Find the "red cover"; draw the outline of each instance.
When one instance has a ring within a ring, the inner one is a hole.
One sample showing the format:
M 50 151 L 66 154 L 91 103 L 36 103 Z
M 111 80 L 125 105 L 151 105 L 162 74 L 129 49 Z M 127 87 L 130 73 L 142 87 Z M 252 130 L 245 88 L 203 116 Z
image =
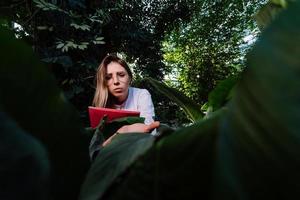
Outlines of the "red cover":
M 125 117 L 131 116 L 134 117 L 139 117 L 140 113 L 141 112 L 135 111 L 123 110 L 111 109 L 107 108 L 93 107 L 89 106 L 88 109 L 89 113 L 90 123 L 91 127 L 94 128 L 98 125 L 102 118 L 106 115 L 108 116 L 108 122 L 115 119 Z

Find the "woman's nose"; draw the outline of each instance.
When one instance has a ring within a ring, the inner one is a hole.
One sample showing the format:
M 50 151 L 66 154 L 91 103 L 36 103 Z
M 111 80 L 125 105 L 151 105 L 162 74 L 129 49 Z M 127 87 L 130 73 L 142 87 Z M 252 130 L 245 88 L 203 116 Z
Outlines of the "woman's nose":
M 113 81 L 114 85 L 119 85 L 120 84 L 119 79 L 116 75 L 114 78 L 113 76 Z

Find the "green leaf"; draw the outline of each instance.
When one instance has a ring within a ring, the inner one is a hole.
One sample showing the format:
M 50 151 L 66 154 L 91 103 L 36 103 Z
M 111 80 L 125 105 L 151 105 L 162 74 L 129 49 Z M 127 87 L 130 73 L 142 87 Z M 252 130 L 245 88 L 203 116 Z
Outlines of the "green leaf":
M 71 58 L 72 57 L 66 56 L 58 56 L 56 57 L 49 57 L 42 59 L 43 62 L 50 63 L 56 63 L 62 65 L 65 69 L 66 71 L 69 67 L 73 66 L 73 62 Z
M 117 130 L 121 128 L 122 126 L 126 125 L 130 125 L 136 123 L 144 123 L 145 118 L 139 117 L 126 117 L 122 118 L 119 118 L 114 120 L 109 123 L 105 124 L 102 128 L 103 135 L 106 139 L 110 137 L 112 135 L 117 132 Z
M 229 99 L 230 97 L 228 96 L 232 94 L 231 92 L 234 87 L 236 84 L 239 78 L 238 76 L 232 76 L 220 82 L 213 91 L 209 93 L 208 102 L 208 106 L 212 107 L 213 111 L 217 110 L 223 106 Z
M 271 0 L 272 3 L 279 5 L 285 8 L 286 8 L 288 3 L 287 0 Z
M 47 2 L 46 2 L 42 0 L 33 0 L 34 4 L 35 3 L 37 7 L 42 9 L 42 10 L 46 11 L 53 10 L 60 11 L 62 10 L 55 5 Z
M 214 159 L 215 144 L 219 127 L 218 125 L 222 115 L 224 114 L 224 109 L 215 113 L 211 118 L 198 121 L 189 127 L 183 128 L 176 131 L 170 135 L 162 138 L 158 141 L 125 172 L 122 176 L 115 180 L 114 184 L 109 187 L 104 195 L 104 199 L 120 199 L 124 200 L 153 199 L 193 199 L 196 197 L 200 197 L 204 199 L 209 199 Z M 93 196 L 95 200 L 99 196 Z M 91 194 L 96 192 L 90 190 Z M 107 173 L 111 173 L 108 169 Z
M 18 199 L 29 199 L 36 200 L 45 199 L 48 195 L 48 190 L 47 186 L 50 181 L 50 167 L 47 153 L 42 144 L 19 127 L 12 119 L 7 116 L 4 112 L 0 111 L 0 178 L 0 193 L 1 199 L 11 200 Z
M 65 44 L 63 43 L 58 43 L 56 47 L 58 49 L 62 48 Z
M 98 37 L 94 39 L 98 41 L 100 40 L 103 40 L 105 38 L 103 37 Z
M 120 134 L 115 137 L 112 142 L 100 151 L 95 160 L 88 173 L 85 181 L 82 187 L 79 199 L 84 200 L 88 200 L 101 199 L 104 193 L 115 180 L 119 176 L 126 171 L 127 168 L 138 158 L 142 155 L 153 145 L 154 137 L 148 134 L 134 133 L 129 134 Z
M 254 16 L 257 23 L 261 30 L 267 27 L 276 17 L 283 9 L 284 8 L 286 8 L 287 4 L 286 0 L 269 0 L 267 4 L 263 6 L 255 16 Z
M 76 29 L 82 30 L 85 31 L 85 30 L 89 31 L 91 27 L 90 26 L 86 24 L 82 24 L 80 25 L 75 23 L 71 23 L 70 26 L 75 28 Z
M 221 129 L 220 140 L 217 147 L 218 158 L 216 162 L 215 185 L 216 199 L 300 199 L 300 170 L 300 95 L 299 91 L 300 83 L 300 20 L 299 15 L 300 3 L 299 0 L 282 12 L 270 26 L 264 32 L 255 46 L 248 56 L 246 71 L 239 84 L 228 115 L 224 120 Z
M 68 102 L 63 94 L 56 85 L 55 79 L 49 72 L 37 59 L 34 55 L 31 47 L 27 46 L 19 40 L 15 39 L 13 33 L 6 31 L 0 29 L 0 103 L 3 107 L 3 111 L 13 119 L 22 129 L 36 138 L 44 145 L 48 153 L 52 171 L 50 190 L 53 197 L 59 196 L 66 199 L 76 199 L 78 191 L 84 177 L 89 164 L 88 149 L 88 138 L 86 138 L 85 133 L 78 114 L 72 105 Z
M 80 45 L 78 45 L 78 49 L 79 49 L 83 50 L 87 48 L 87 45 L 85 44 L 80 43 L 82 44 Z
M 94 44 L 105 44 L 105 41 L 103 41 L 104 39 L 104 37 L 95 37 L 95 39 L 93 41 Z
M 50 28 L 47 26 L 37 26 L 36 28 L 39 30 L 48 30 Z
M 105 42 L 104 41 L 100 41 L 94 40 L 93 43 L 96 44 L 105 44 Z
M 64 47 L 63 45 L 62 52 L 67 52 L 68 50 L 68 46 L 66 44 Z
M 178 90 L 174 88 L 169 87 L 166 85 L 155 80 L 151 78 L 147 78 L 147 79 L 157 90 L 159 92 L 167 97 L 172 101 L 173 101 L 178 104 L 191 119 L 193 121 L 195 121 L 202 118 L 204 116 L 201 110 L 201 106 L 194 102 L 194 101 Z

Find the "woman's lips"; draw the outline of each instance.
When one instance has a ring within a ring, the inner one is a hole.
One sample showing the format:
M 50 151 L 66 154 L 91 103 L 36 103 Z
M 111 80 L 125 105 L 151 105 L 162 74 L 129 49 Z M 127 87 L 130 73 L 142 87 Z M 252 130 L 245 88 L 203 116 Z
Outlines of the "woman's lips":
M 122 92 L 122 88 L 115 88 L 114 91 L 117 92 Z

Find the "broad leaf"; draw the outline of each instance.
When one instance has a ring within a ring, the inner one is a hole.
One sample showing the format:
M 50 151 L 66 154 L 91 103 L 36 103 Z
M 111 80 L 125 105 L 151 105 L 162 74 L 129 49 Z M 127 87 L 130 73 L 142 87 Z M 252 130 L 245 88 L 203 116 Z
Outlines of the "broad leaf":
M 107 116 L 105 115 L 100 121 L 96 128 L 92 129 L 89 129 L 89 134 L 93 132 L 89 148 L 90 157 L 93 162 L 93 160 L 100 150 L 101 152 L 103 142 L 113 135 L 113 134 L 117 133 L 118 129 L 126 125 L 128 125 L 136 123 L 142 123 L 144 122 L 144 118 L 136 117 L 129 117 L 119 118 L 107 123 Z
M 216 164 L 215 194 L 217 199 L 300 199 L 300 193 L 300 104 L 300 34 L 300 20 L 299 16 L 300 2 L 298 1 L 292 6 L 288 7 L 286 11 L 282 12 L 274 22 L 266 30 L 248 57 L 247 69 L 240 83 L 230 108 L 230 112 L 223 121 L 220 138 L 218 145 L 218 158 Z
M 226 103 L 227 103 L 230 98 L 231 94 L 232 96 L 232 91 L 234 87 L 237 83 L 239 77 L 237 76 L 231 76 L 224 80 L 219 83 L 213 91 L 209 93 L 208 102 L 208 106 L 211 107 L 212 107 L 212 111 L 214 111 L 219 109 Z
M 104 116 L 100 121 L 96 128 L 90 128 L 90 127 L 86 129 L 89 135 L 92 136 L 93 134 L 97 134 L 98 136 L 96 137 L 100 139 L 100 144 L 102 143 L 111 136 L 115 133 L 116 133 L 118 129 L 125 125 L 130 125 L 136 123 L 144 123 L 144 119 L 146 118 L 138 117 L 126 117 L 115 119 L 108 123 L 107 122 L 107 116 Z
M 288 2 L 287 1 L 289 0 L 269 0 L 266 5 L 264 5 L 254 17 L 260 29 L 263 29 L 267 27 L 283 9 L 287 7 Z
M 0 184 L 0 199 L 10 200 L 21 199 L 26 199 L 37 200 L 48 199 L 48 186 L 50 179 L 50 167 L 47 154 L 45 149 L 41 143 L 21 129 L 17 124 L 4 113 L 0 111 Z
M 104 194 L 104 193 L 115 180 L 119 176 L 140 156 L 144 154 L 152 145 L 154 140 L 154 137 L 148 134 L 136 133 L 132 133 L 128 134 L 120 134 L 115 137 L 112 142 L 100 151 L 95 160 L 89 171 L 85 181 L 82 187 L 81 191 L 80 200 L 89 200 L 100 199 Z
M 133 124 L 136 123 L 144 123 L 145 118 L 139 117 L 125 117 L 123 118 L 119 118 L 114 120 L 109 123 L 105 124 L 103 128 L 102 129 L 103 134 L 104 138 L 108 138 L 112 135 L 117 132 L 117 130 L 121 128 L 122 126 L 127 125 Z
M 147 78 L 152 85 L 157 89 L 157 91 L 169 98 L 172 102 L 173 101 L 179 105 L 184 111 L 192 121 L 195 121 L 202 118 L 204 116 L 201 110 L 201 106 L 199 105 L 191 99 L 184 94 L 178 90 L 174 88 L 169 87 L 166 85 L 151 78 Z
M 124 200 L 155 199 L 194 199 L 200 197 L 204 199 L 208 199 L 212 182 L 213 161 L 214 157 L 216 140 L 219 127 L 219 121 L 225 110 L 221 110 L 212 114 L 210 118 L 199 121 L 189 127 L 180 129 L 168 136 L 164 137 L 157 141 L 153 147 L 146 152 L 146 154 L 136 161 L 133 166 L 120 176 L 106 192 L 102 199 L 120 199 Z M 97 180 L 101 182 L 106 180 Z M 101 166 L 99 162 L 99 167 Z
M 51 195 L 67 199 L 76 199 L 82 181 L 89 164 L 88 151 L 88 143 L 87 138 L 84 134 L 84 130 L 79 120 L 79 115 L 67 101 L 63 94 L 56 85 L 53 76 L 50 75 L 48 71 L 36 58 L 33 54 L 32 49 L 14 38 L 13 34 L 0 29 L 0 102 L 3 106 L 3 111 L 7 113 L 22 129 L 36 138 L 43 144 L 48 152 L 53 176 L 51 184 Z

